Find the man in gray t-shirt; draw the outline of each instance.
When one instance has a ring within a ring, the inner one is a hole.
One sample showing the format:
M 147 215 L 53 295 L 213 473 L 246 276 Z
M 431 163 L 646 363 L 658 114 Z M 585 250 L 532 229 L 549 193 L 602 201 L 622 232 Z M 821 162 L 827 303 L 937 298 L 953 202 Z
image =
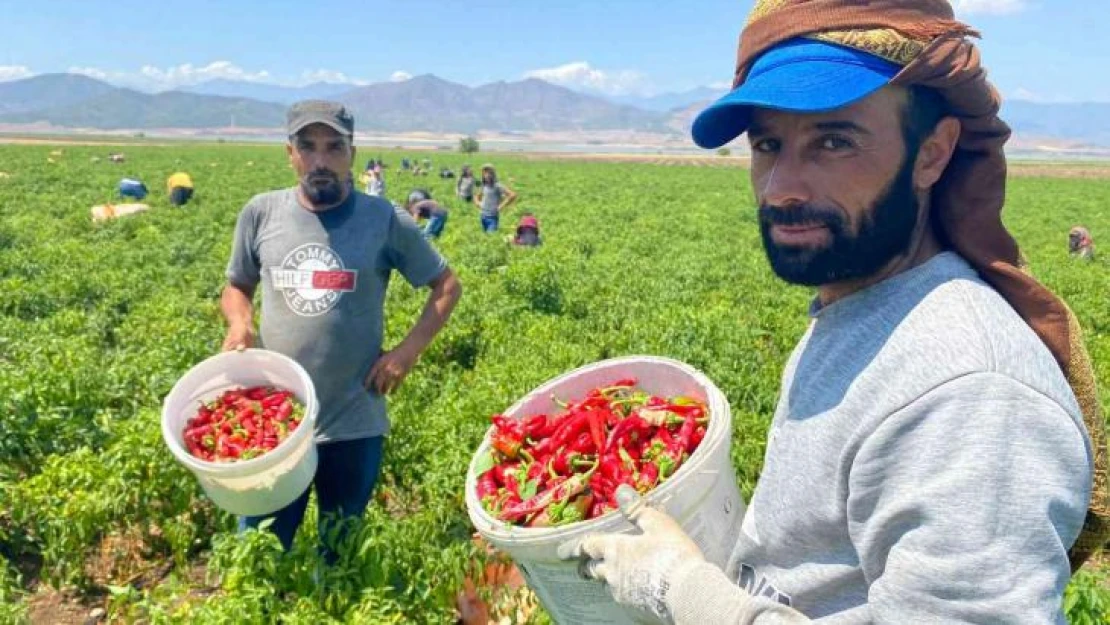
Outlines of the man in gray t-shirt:
M 289 111 L 287 152 L 301 182 L 293 188 L 261 194 L 251 199 L 239 214 L 221 305 L 229 326 L 223 349 L 250 347 L 255 343 L 252 302 L 255 289 L 261 285 L 262 313 L 258 344 L 291 357 L 303 366 L 313 380 L 320 406 L 316 427 L 319 460 L 316 478 L 322 538 L 334 522 L 330 515 L 362 517 L 378 474 L 384 438 L 389 429 L 384 396 L 397 388 L 449 317 L 461 293 L 461 286 L 441 255 L 429 245 L 411 216 L 382 199 L 357 192 L 351 179 L 353 120 L 340 104 L 310 101 L 296 104 Z M 413 287 L 431 287 L 422 316 L 402 342 L 390 349 L 383 349 L 383 308 L 388 284 L 395 270 Z M 288 550 L 302 518 L 308 497 L 308 490 L 296 501 L 274 515 L 273 529 Z M 257 526 L 265 517 L 241 518 L 241 527 Z

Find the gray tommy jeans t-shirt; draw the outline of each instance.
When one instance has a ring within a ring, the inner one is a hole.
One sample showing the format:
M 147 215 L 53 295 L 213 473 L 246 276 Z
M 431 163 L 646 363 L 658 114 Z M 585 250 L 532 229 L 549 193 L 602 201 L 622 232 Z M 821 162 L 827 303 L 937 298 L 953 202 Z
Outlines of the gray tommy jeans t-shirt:
M 936 622 L 1065 623 L 1060 602 L 1070 575 L 1067 552 L 1081 529 L 1091 490 L 1093 461 L 1077 402 L 1053 356 L 1016 312 L 958 254 L 944 253 L 915 268 L 820 309 L 814 305 L 811 325 L 787 364 L 760 477 L 726 571 L 702 563 L 674 580 L 667 598 L 678 623 L 792 623 L 813 620 L 825 623 L 932 623 Z
M 493 217 L 499 215 L 499 208 L 507 189 L 499 182 L 492 185 L 483 185 L 481 188 L 482 194 L 480 215 L 486 217 Z
M 395 268 L 414 288 L 426 285 L 444 271 L 447 263 L 425 239 L 411 216 L 383 199 L 353 191 L 342 205 L 316 214 L 299 205 L 295 188 L 261 194 L 251 199 L 239 214 L 227 276 L 231 283 L 244 286 L 262 285 L 261 345 L 295 359 L 312 377 L 320 405 L 316 430 L 318 442 L 340 441 L 387 434 L 389 427 L 384 397 L 363 387 L 363 381 L 382 350 L 384 300 L 391 273 Z

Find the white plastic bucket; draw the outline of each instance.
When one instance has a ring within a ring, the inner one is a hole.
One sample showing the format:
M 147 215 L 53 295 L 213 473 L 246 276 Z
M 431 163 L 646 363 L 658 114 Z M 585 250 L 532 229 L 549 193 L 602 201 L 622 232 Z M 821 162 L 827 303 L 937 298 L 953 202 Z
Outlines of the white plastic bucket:
M 251 516 L 270 514 L 287 506 L 308 488 L 316 472 L 317 456 L 314 431 L 318 408 L 314 387 L 308 373 L 290 357 L 263 349 L 249 349 L 241 352 L 229 351 L 211 357 L 193 367 L 178 381 L 164 400 L 162 416 L 162 436 L 177 460 L 193 472 L 206 493 L 217 506 L 233 514 Z M 291 391 L 304 406 L 304 418 L 295 431 L 271 451 L 254 459 L 227 463 L 208 462 L 191 455 L 184 446 L 183 431 L 189 418 L 195 415 L 200 402 L 215 400 L 225 389 L 268 385 Z
M 540 413 L 553 414 L 561 409 L 552 401 L 552 393 L 563 401 L 583 397 L 590 389 L 633 376 L 640 387 L 657 396 L 686 395 L 706 401 L 711 417 L 705 438 L 694 453 L 671 478 L 645 496 L 646 502 L 671 514 L 698 545 L 709 561 L 723 569 L 740 532 L 745 507 L 730 458 L 732 424 L 730 407 L 723 393 L 703 374 L 687 364 L 671 359 L 652 356 L 632 356 L 601 361 L 573 370 L 542 385 L 517 402 L 503 414 L 518 419 Z M 466 482 L 466 504 L 471 521 L 484 539 L 510 556 L 555 622 L 582 625 L 650 622 L 646 614 L 618 605 L 601 582 L 580 578 L 577 563 L 558 560 L 556 549 L 563 542 L 592 533 L 635 533 L 639 532 L 616 511 L 596 519 L 558 528 L 527 528 L 499 521 L 486 512 L 476 494 L 476 464 L 489 450 L 489 433 L 470 462 Z

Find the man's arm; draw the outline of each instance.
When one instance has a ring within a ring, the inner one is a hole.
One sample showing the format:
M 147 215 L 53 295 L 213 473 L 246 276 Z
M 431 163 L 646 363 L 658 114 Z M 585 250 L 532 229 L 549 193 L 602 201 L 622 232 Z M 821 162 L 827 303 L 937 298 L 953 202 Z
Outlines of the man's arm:
M 506 208 L 514 202 L 517 198 L 517 194 L 513 190 L 506 186 L 502 186 L 505 193 L 505 198 L 503 199 L 501 204 L 498 208 L 499 212 Z
M 367 378 L 368 385 L 372 384 L 380 394 L 388 394 L 398 387 L 427 347 L 447 322 L 462 293 L 462 286 L 452 270 L 448 267 L 429 283 L 431 289 L 420 318 L 407 335 L 395 348 L 384 353 L 374 364 Z
M 462 286 L 453 271 L 448 267 L 429 284 L 431 290 L 419 319 L 398 347 L 413 351 L 417 355 L 421 354 L 445 325 L 461 296 Z
M 253 347 L 255 340 L 253 324 L 253 308 L 252 301 L 257 285 L 261 279 L 261 265 L 255 246 L 256 227 L 255 218 L 255 206 L 252 201 L 239 213 L 233 238 L 232 249 L 226 272 L 227 284 L 222 291 L 220 304 L 221 310 L 227 322 L 228 330 L 222 346 L 222 350 L 239 349 Z
M 1007 376 L 986 372 L 967 375 L 945 383 L 884 420 L 861 445 L 851 467 L 847 513 L 848 528 L 869 585 L 868 606 L 873 623 L 906 623 L 926 621 L 1056 623 L 1070 572 L 1067 552 L 1082 527 L 1091 491 L 1092 459 L 1081 420 L 1044 394 Z
M 238 286 L 229 282 L 222 291 L 220 306 L 228 326 L 227 333 L 222 346 L 223 351 L 253 347 L 255 340 L 255 334 L 253 326 L 253 301 L 254 287 Z

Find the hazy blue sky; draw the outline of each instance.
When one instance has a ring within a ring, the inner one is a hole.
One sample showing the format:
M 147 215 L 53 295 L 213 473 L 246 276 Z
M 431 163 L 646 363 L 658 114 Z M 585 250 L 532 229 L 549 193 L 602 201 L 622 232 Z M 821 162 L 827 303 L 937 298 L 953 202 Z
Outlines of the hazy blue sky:
M 220 77 L 298 84 L 322 79 L 346 82 L 374 82 L 427 73 L 470 85 L 537 75 L 568 86 L 618 94 L 649 94 L 724 83 L 731 75 L 736 41 L 752 0 L 697 0 L 663 2 L 652 0 L 564 0 L 560 2 L 508 0 L 356 2 L 347 0 L 291 1 L 178 0 L 168 3 L 155 0 L 67 0 L 36 2 L 0 0 L 0 81 L 48 72 L 75 71 L 146 89 L 163 89 Z M 993 79 L 1006 96 L 1055 101 L 1110 101 L 1109 1 L 1105 0 L 955 0 L 958 16 L 983 31 L 982 52 Z

